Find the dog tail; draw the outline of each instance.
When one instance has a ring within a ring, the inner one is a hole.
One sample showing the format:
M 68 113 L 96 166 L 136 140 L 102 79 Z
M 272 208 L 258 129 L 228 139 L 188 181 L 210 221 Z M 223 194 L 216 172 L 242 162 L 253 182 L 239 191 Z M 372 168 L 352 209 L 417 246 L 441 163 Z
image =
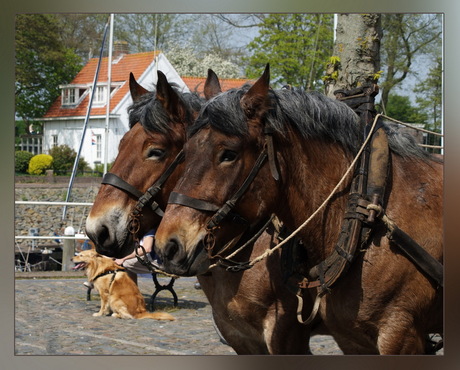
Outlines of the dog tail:
M 136 316 L 137 319 L 143 319 L 148 318 L 158 320 L 165 320 L 174 321 L 175 319 L 175 317 L 165 312 L 152 312 L 154 313 L 147 312 L 143 312 L 145 313 L 141 313 Z

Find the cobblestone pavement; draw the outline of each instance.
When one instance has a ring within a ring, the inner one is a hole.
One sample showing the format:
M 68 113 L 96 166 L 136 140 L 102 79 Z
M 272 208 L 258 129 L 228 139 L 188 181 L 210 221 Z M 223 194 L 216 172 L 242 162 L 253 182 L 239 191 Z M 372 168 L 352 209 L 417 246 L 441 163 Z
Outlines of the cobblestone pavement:
M 86 289 L 82 284 L 85 278 L 73 276 L 69 278 L 58 278 L 48 279 L 40 278 L 15 280 L 15 355 L 236 355 L 232 348 L 221 343 L 212 323 L 210 306 L 203 292 L 194 288 L 195 278 L 179 278 L 173 286 L 178 296 L 179 304 L 177 308 L 173 308 L 173 299 L 169 291 L 161 291 L 155 301 L 155 310 L 169 312 L 176 317 L 176 321 L 170 322 L 151 320 L 123 320 L 110 317 L 92 317 L 93 313 L 99 310 L 99 296 L 94 290 L 91 301 L 86 301 Z M 331 336 L 314 336 L 311 341 L 313 354 L 330 355 L 342 354 Z M 139 277 L 139 286 L 147 301 L 153 292 L 154 286 L 151 277 Z M 160 279 L 163 285 L 169 280 Z

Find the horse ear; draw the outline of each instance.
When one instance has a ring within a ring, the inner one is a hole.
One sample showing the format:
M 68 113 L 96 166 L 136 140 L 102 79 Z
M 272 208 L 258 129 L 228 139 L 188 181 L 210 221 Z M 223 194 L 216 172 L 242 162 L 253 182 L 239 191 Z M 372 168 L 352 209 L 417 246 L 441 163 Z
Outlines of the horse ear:
M 254 84 L 243 96 L 240 101 L 241 106 L 243 110 L 248 118 L 253 118 L 256 116 L 260 117 L 267 111 L 270 105 L 270 100 L 268 96 L 270 77 L 269 63 L 267 64 L 265 69 L 262 75 Z
M 222 92 L 222 91 L 219 80 L 217 76 L 213 70 L 209 69 L 208 70 L 208 74 L 204 87 L 204 94 L 206 99 L 208 100 Z
M 149 91 L 142 87 L 136 80 L 132 72 L 130 73 L 129 82 L 129 86 L 131 95 L 133 102 L 135 102 L 139 100 L 141 96 L 145 95 L 145 94 L 149 93 Z
M 165 110 L 169 113 L 170 116 L 175 118 L 180 121 L 184 121 L 186 117 L 186 112 L 187 110 L 184 104 L 181 100 L 176 92 L 171 86 L 167 80 L 166 76 L 160 71 L 157 71 L 158 79 L 156 89 L 156 97 L 160 102 Z

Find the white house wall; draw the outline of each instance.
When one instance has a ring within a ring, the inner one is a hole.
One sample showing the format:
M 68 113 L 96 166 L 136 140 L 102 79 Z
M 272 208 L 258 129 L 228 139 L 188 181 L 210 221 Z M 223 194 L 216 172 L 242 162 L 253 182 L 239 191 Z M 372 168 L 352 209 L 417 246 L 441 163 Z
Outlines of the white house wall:
M 78 152 L 82 136 L 84 120 L 63 121 L 47 121 L 44 135 L 43 152 L 48 153 L 53 144 L 53 136 L 57 135 L 58 140 L 57 145 L 67 145 Z M 87 129 L 83 143 L 80 156 L 89 164 L 91 168 L 94 168 L 95 164 L 104 163 L 105 149 L 105 128 L 106 122 L 104 117 L 94 119 L 90 119 L 88 123 Z M 107 160 L 109 164 L 115 159 L 118 153 L 118 145 L 121 139 L 127 130 L 118 118 L 111 118 L 109 122 L 108 151 Z M 100 135 L 101 143 L 100 150 L 98 154 L 96 139 L 97 135 Z

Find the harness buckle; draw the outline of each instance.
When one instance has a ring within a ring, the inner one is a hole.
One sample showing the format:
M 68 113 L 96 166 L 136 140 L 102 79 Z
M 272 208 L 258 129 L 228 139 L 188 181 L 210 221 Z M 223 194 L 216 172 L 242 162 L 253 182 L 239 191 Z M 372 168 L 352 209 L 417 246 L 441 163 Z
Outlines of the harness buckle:
M 138 233 L 140 229 L 140 223 L 138 215 L 130 214 L 131 218 L 128 227 L 129 232 L 134 235 Z

